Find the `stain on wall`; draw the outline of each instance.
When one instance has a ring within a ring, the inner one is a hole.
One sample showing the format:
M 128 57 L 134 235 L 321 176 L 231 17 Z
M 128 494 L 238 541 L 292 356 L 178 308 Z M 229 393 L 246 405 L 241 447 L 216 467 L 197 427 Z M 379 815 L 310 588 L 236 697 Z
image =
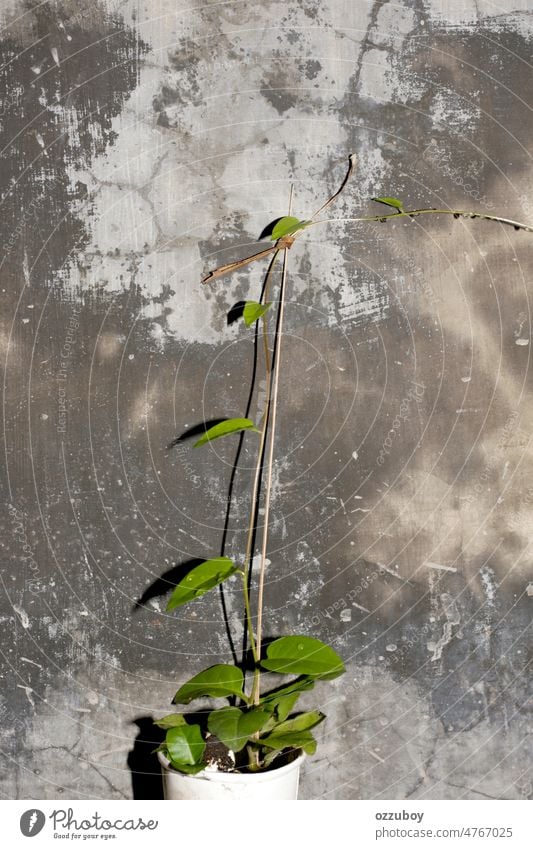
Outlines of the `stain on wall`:
M 348 674 L 318 691 L 327 718 L 317 756 L 306 764 L 303 798 L 531 798 L 531 545 L 531 236 L 494 223 L 439 218 L 357 226 L 343 219 L 376 211 L 370 197 L 393 194 L 411 205 L 483 210 L 531 222 L 531 3 L 519 0 L 498 14 L 490 3 L 459 0 L 235 2 L 188 7 L 168 0 L 36 3 L 16 1 L 2 8 L 0 72 L 2 299 L 1 343 L 4 380 L 5 481 L 3 603 L 5 682 L 0 709 L 3 757 L 2 793 L 9 798 L 150 798 L 160 787 L 130 772 L 150 771 L 150 717 L 166 711 L 177 684 L 207 664 L 228 659 L 229 647 L 217 593 L 171 617 L 150 585 L 181 562 L 218 553 L 224 531 L 228 486 L 236 446 L 228 439 L 201 453 L 171 441 L 205 419 L 242 414 L 250 389 L 253 347 L 249 330 L 226 319 L 233 304 L 260 291 L 262 268 L 252 266 L 205 288 L 199 282 L 204 271 L 252 249 L 265 224 L 286 211 L 291 183 L 295 184 L 295 214 L 306 218 L 341 181 L 349 152 L 357 153 L 357 175 L 331 212 L 340 220 L 308 231 L 291 252 L 267 598 L 270 634 L 299 630 L 328 640 L 347 660 Z M 253 444 L 245 442 L 232 500 L 227 554 L 242 555 Z M 225 597 L 228 616 L 239 634 L 240 598 L 231 586 Z M 263 388 L 259 379 L 250 414 L 257 419 Z

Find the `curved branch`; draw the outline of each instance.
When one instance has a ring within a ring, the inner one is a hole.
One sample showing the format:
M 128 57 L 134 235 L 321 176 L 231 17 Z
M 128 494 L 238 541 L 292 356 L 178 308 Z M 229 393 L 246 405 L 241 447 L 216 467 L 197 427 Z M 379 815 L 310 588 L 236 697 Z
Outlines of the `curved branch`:
M 486 220 L 514 227 L 515 230 L 523 230 L 529 232 L 533 232 L 533 226 L 528 225 L 514 220 L 481 212 L 465 210 L 430 208 L 421 208 L 423 209 L 404 210 L 384 215 L 366 216 L 354 218 L 336 218 L 313 220 L 306 225 L 306 229 L 317 224 L 328 223 L 346 223 L 385 222 L 391 219 L 395 219 L 408 217 L 412 219 L 422 215 L 451 215 L 455 218 L 476 219 Z

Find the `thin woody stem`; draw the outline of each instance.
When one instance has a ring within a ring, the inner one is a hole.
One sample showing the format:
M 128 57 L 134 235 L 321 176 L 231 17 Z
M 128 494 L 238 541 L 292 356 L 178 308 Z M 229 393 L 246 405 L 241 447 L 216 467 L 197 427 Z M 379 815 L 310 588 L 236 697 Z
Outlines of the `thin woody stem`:
M 261 423 L 260 442 L 257 461 L 254 473 L 254 479 L 252 491 L 252 507 L 249 524 L 247 532 L 247 540 L 245 550 L 244 568 L 248 575 L 249 566 L 250 566 L 253 535 L 255 524 L 255 513 L 260 476 L 266 436 L 266 427 L 268 412 L 268 407 L 270 400 L 270 376 L 271 370 L 267 366 L 267 375 L 266 398 L 265 409 Z M 270 275 L 273 264 L 273 261 L 267 274 Z M 273 260 L 277 258 L 277 253 Z
M 284 253 L 282 275 L 279 292 L 277 317 L 272 354 L 273 375 L 272 394 L 268 404 L 268 417 L 265 423 L 265 432 L 270 423 L 267 469 L 267 477 L 265 487 L 264 515 L 260 566 L 258 582 L 257 604 L 256 644 L 258 654 L 261 658 L 262 638 L 263 605 L 267 547 L 272 484 L 274 448 L 276 425 L 278 393 L 281 356 L 281 344 L 283 325 L 288 259 L 288 249 Z M 260 696 L 260 668 L 256 667 L 251 697 L 254 704 L 258 704 Z M 289 205 L 289 216 L 292 210 L 294 187 L 291 186 Z M 271 379 L 271 369 L 268 377 Z
M 244 569 L 241 573 L 242 581 L 246 623 L 253 659 L 256 664 L 259 662 L 259 655 L 257 651 L 257 647 L 253 629 L 252 617 L 250 599 L 248 584 L 248 577 L 247 573 Z
M 488 220 L 510 226 L 517 230 L 523 230 L 529 232 L 533 232 L 533 226 L 528 225 L 514 220 L 475 211 L 451 209 L 427 208 L 407 210 L 372 216 L 367 216 L 352 218 L 330 218 L 310 221 L 306 226 L 305 229 L 318 224 L 329 223 L 337 223 L 382 222 L 392 219 L 407 218 L 405 217 L 413 218 L 424 215 L 451 215 L 457 218 Z
M 250 263 L 263 258 L 280 249 L 277 244 L 244 258 L 221 266 L 210 272 L 201 280 L 204 284 L 224 275 L 232 273 Z
M 263 316 L 262 327 L 262 334 L 265 364 L 266 378 L 266 400 L 264 415 L 265 422 L 267 415 L 267 405 L 270 400 L 270 391 L 272 364 L 271 355 L 268 344 L 268 325 L 266 316 Z M 268 287 L 269 281 L 267 281 L 264 292 L 264 302 L 266 303 L 268 292 Z M 285 250 L 285 257 L 287 252 Z M 278 254 L 275 255 L 277 258 Z
M 268 425 L 271 390 L 271 376 L 272 372 L 266 333 L 266 322 L 263 316 L 263 338 L 265 347 L 266 393 L 265 407 L 261 422 L 260 442 L 258 450 L 253 482 L 251 504 L 242 577 L 246 624 L 251 649 L 254 662 L 254 675 L 251 692 L 254 692 L 259 674 L 260 648 L 258 649 L 254 632 L 249 589 L 249 583 L 252 560 L 252 550 L 254 538 L 254 534 L 257 524 L 259 487 L 263 465 Z M 266 300 L 269 290 L 272 271 L 280 251 L 279 247 L 273 256 L 266 275 L 263 292 L 263 300 Z M 255 748 L 247 746 L 250 769 L 255 770 L 259 768 L 259 753 Z
M 265 410 L 262 418 L 259 445 L 253 481 L 250 514 L 247 532 L 243 570 L 243 586 L 246 622 L 254 663 L 259 663 L 259 655 L 254 634 L 248 587 L 250 573 L 254 532 L 256 525 L 257 506 L 260 480 L 266 441 L 268 417 L 268 411 L 270 399 L 271 370 L 267 360 L 267 380 Z M 266 297 L 269 287 L 272 270 L 278 255 L 279 250 L 273 257 L 266 276 L 264 291 Z

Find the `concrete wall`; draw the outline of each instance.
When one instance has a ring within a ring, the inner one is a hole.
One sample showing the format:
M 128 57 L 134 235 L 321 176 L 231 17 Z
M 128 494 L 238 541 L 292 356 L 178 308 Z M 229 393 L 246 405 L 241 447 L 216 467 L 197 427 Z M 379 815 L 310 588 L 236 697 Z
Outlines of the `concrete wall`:
M 180 0 L 67 0 L 44 3 L 1 0 L 1 345 L 4 374 L 3 686 L 0 711 L 3 758 L 0 792 L 7 798 L 149 798 L 160 793 L 156 779 L 129 771 L 150 771 L 151 717 L 166 712 L 177 685 L 204 665 L 230 659 L 218 593 L 169 617 L 156 579 L 185 560 L 219 553 L 235 440 L 199 452 L 165 447 L 182 432 L 205 419 L 243 414 L 251 375 L 252 335 L 240 322 L 227 326 L 226 314 L 235 302 L 260 293 L 262 267 L 253 267 L 207 288 L 199 284 L 205 270 L 251 251 L 264 225 L 286 212 L 291 182 L 295 187 L 294 214 L 306 218 L 343 179 L 348 152 L 358 155 L 358 172 L 333 212 L 341 218 L 378 209 L 369 199 L 377 194 L 398 196 L 412 207 L 450 205 L 532 221 L 531 0 L 309 0 L 185 3 Z M 318 687 L 315 701 L 327 713 L 318 753 L 305 767 L 303 798 L 523 798 L 531 796 L 531 654 L 533 483 L 530 296 L 533 292 L 533 236 L 491 223 L 442 218 L 363 226 L 333 224 L 309 231 L 291 252 L 268 585 L 268 634 L 301 631 L 331 642 L 347 661 L 348 675 Z M 227 553 L 242 554 L 251 436 L 239 472 Z M 233 586 L 226 595 L 229 619 L 240 628 L 240 597 Z

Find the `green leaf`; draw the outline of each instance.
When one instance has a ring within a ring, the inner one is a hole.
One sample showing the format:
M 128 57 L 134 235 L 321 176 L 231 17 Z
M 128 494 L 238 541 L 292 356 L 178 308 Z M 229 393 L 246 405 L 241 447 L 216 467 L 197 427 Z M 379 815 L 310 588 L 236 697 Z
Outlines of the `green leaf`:
M 260 700 L 260 704 L 266 708 L 272 710 L 275 708 L 279 722 L 285 720 L 291 711 L 302 692 L 310 690 L 314 687 L 314 680 L 305 677 L 299 679 L 272 692 L 264 695 Z
M 295 732 L 307 731 L 321 723 L 325 719 L 325 715 L 319 711 L 309 711 L 311 712 L 302 713 L 292 718 L 278 724 L 272 732 L 277 736 L 279 736 Z
M 267 722 L 263 729 L 263 733 L 285 734 L 294 731 L 308 730 L 317 725 L 325 719 L 325 715 L 318 711 L 314 711 L 306 713 L 302 713 L 290 719 L 287 718 L 300 694 L 299 692 L 283 697 L 277 707 L 277 718 L 273 717 Z
M 186 718 L 181 714 L 171 714 L 157 720 L 154 720 L 154 724 L 159 727 L 163 729 L 168 729 L 186 724 Z
M 208 429 L 193 446 L 194 448 L 199 447 L 218 438 L 238 432 L 248 430 L 259 433 L 259 430 L 252 421 L 246 418 L 234 418 L 227 419 Z
M 395 198 L 389 197 L 375 197 L 371 200 L 383 204 L 396 209 L 400 212 L 403 212 L 403 203 L 399 200 Z
M 276 223 L 272 231 L 271 238 L 272 241 L 276 241 L 284 236 L 289 235 L 307 226 L 308 222 L 292 216 L 285 216 Z
M 173 766 L 195 766 L 200 764 L 205 749 L 205 745 L 199 725 L 186 725 L 170 728 L 167 732 L 165 741 L 168 757 Z
M 243 685 L 243 672 L 237 667 L 232 665 L 218 664 L 205 669 L 180 687 L 173 699 L 174 704 L 188 704 L 194 699 L 202 697 L 210 697 L 221 698 L 235 695 L 247 699 L 242 691 Z
M 213 734 L 232 751 L 237 752 L 241 751 L 248 741 L 249 737 L 263 728 L 270 716 L 268 712 L 255 709 L 244 711 L 236 707 L 226 707 L 210 713 L 208 719 L 208 729 Z
M 279 699 L 276 706 L 276 711 L 277 717 L 280 722 L 287 718 L 293 709 L 301 694 L 299 692 L 295 692 Z
M 302 677 L 290 683 L 265 694 L 261 697 L 260 702 L 262 704 L 276 704 L 277 699 L 296 692 L 300 693 L 314 688 L 315 681 L 307 677 Z
M 273 749 L 280 750 L 287 748 L 300 748 L 308 754 L 313 754 L 316 750 L 316 741 L 310 731 L 302 731 L 283 734 L 274 733 L 260 739 L 260 745 Z
M 243 311 L 243 318 L 246 325 L 250 326 L 265 314 L 271 306 L 271 303 L 263 304 L 257 302 L 249 301 L 245 303 Z
M 286 674 L 306 675 L 315 678 L 331 679 L 337 677 L 345 671 L 344 665 L 341 659 L 334 650 L 319 640 L 305 636 L 290 636 L 277 639 L 267 647 L 267 658 L 261 661 L 261 666 L 270 671 Z
M 192 765 L 187 765 L 176 762 L 172 762 L 172 766 L 177 770 L 185 774 L 189 774 L 194 775 L 204 770 L 206 766 L 204 762 L 198 764 Z
M 265 769 L 269 767 L 276 758 L 280 756 L 281 752 L 278 750 L 271 750 L 262 757 L 262 764 Z
M 236 572 L 237 568 L 228 557 L 217 557 L 201 563 L 190 571 L 176 586 L 167 604 L 166 610 L 170 611 L 188 602 L 200 597 L 205 593 L 230 577 Z

